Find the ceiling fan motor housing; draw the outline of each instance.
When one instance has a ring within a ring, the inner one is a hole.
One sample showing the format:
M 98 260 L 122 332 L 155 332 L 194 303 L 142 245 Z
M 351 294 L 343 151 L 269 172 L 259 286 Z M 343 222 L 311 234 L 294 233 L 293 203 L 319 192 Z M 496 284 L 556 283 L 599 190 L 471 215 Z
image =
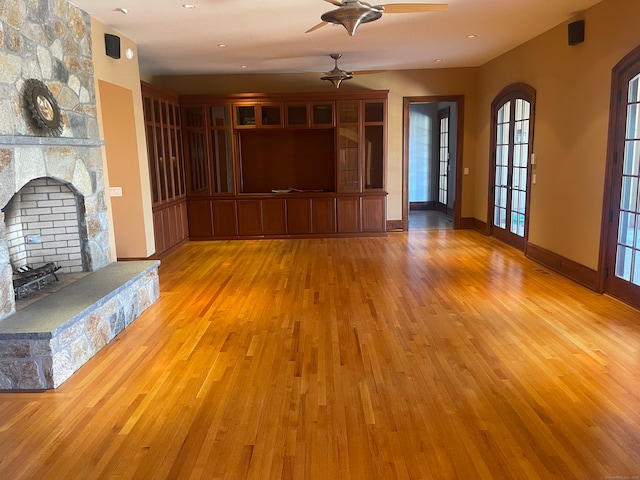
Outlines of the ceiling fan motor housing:
M 384 8 L 368 6 L 359 2 L 355 2 L 355 7 L 348 4 L 337 9 L 323 14 L 320 18 L 325 22 L 343 25 L 351 37 L 353 36 L 358 26 L 363 23 L 367 23 L 381 18 Z

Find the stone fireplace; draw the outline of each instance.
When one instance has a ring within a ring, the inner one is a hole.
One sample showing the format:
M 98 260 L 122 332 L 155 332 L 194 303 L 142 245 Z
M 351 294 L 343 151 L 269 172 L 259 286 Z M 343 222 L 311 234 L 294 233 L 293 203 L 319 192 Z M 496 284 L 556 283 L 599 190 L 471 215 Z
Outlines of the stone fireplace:
M 6 0 L 0 2 L 0 390 L 36 390 L 57 387 L 136 318 L 159 297 L 157 272 L 158 262 L 111 262 L 108 215 L 103 166 L 103 146 L 98 127 L 89 16 L 66 0 Z M 17 312 L 13 286 L 14 270 L 19 267 L 55 261 L 63 272 L 89 272 L 85 278 Z M 58 105 L 63 128 L 60 135 L 43 130 L 34 119 L 25 99 L 25 88 L 32 79 L 44 82 Z
M 62 272 L 94 271 L 110 263 L 108 225 L 103 183 L 101 142 L 79 139 L 22 136 L 0 137 L 0 155 L 5 158 L 4 167 L 0 172 L 0 205 L 2 209 L 0 216 L 0 277 L 0 319 L 15 312 L 15 302 L 13 294 L 13 273 L 16 268 L 26 265 L 35 266 L 52 261 L 61 266 Z

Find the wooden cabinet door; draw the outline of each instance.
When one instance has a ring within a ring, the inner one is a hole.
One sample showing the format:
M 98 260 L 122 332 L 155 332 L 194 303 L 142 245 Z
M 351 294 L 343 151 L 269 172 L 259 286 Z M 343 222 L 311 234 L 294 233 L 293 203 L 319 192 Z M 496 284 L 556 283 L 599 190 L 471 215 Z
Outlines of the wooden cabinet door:
M 238 214 L 238 233 L 242 236 L 254 236 L 263 234 L 262 213 L 261 200 L 238 200 L 237 204 Z
M 268 199 L 262 200 L 263 233 L 266 235 L 283 235 L 287 233 L 287 225 L 286 202 L 284 198 L 279 198 L 275 199 Z
M 385 198 L 384 196 L 367 196 L 362 198 L 362 232 L 382 232 L 386 231 Z
M 291 198 L 287 200 L 287 229 L 289 234 L 308 234 L 312 232 L 311 223 L 311 199 L 306 198 L 298 199 Z
M 236 202 L 235 200 L 212 200 L 213 234 L 216 237 L 228 237 L 237 235 L 237 225 Z
M 314 198 L 312 201 L 312 233 L 336 233 L 336 206 L 334 198 Z
M 180 233 L 179 240 L 182 241 L 188 238 L 188 221 L 187 206 L 186 201 L 177 205 L 176 209 L 177 227 Z
M 212 237 L 213 233 L 213 227 L 211 207 L 211 202 L 208 200 L 189 200 L 187 204 L 189 236 L 192 238 Z
M 346 197 L 337 199 L 338 232 L 341 233 L 355 233 L 360 232 L 360 198 L 356 196 L 357 197 Z
M 163 252 L 166 248 L 164 236 L 163 231 L 162 215 L 162 211 L 157 211 L 153 213 L 154 234 L 155 246 L 155 253 L 157 254 Z

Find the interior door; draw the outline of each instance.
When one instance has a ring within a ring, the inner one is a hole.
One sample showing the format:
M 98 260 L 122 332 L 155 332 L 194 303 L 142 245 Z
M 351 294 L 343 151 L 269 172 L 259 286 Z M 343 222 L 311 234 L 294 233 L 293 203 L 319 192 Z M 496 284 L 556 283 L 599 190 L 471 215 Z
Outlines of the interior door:
M 636 55 L 637 60 L 629 65 L 627 69 L 617 76 L 613 112 L 615 124 L 613 134 L 613 153 L 610 188 L 608 236 L 607 240 L 605 278 L 605 291 L 621 299 L 640 307 L 640 206 L 639 202 L 640 162 L 640 55 Z
M 450 119 L 449 108 L 438 110 L 438 162 L 439 167 L 438 178 L 438 202 L 439 206 L 449 217 L 453 212 L 448 209 L 449 199 L 449 183 L 450 161 L 450 151 L 449 147 L 450 141 Z
M 492 235 L 524 252 L 526 244 L 528 224 L 528 211 L 529 201 L 528 194 L 530 182 L 529 168 L 533 134 L 532 105 L 532 93 L 516 89 L 502 96 L 498 96 L 493 107 L 493 163 L 491 179 L 491 194 L 490 205 L 491 231 Z

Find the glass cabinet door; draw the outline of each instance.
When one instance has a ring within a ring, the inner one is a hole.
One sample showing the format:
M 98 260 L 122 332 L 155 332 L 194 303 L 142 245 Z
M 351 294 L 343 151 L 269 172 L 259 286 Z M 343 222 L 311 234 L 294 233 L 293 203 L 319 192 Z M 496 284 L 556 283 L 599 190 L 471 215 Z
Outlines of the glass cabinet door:
M 267 103 L 253 103 L 251 104 L 238 104 L 234 105 L 234 123 L 236 128 L 274 127 L 283 127 L 282 103 L 276 103 L 271 104 Z
M 235 105 L 235 113 L 234 117 L 235 121 L 235 125 L 238 127 L 249 126 L 256 126 L 256 117 L 257 105 Z
M 312 115 L 311 122 L 311 126 L 316 127 L 333 127 L 335 123 L 334 120 L 333 106 L 333 102 L 324 102 L 320 103 L 313 103 L 311 110 Z
M 283 123 L 282 114 L 282 107 L 280 104 L 268 105 L 260 105 L 259 108 L 260 115 L 259 120 L 260 120 L 259 125 L 263 127 L 282 127 Z
M 183 107 L 184 146 L 187 174 L 187 190 L 189 194 L 209 194 L 209 175 L 208 170 L 204 106 Z
M 211 195 L 215 193 L 228 193 L 233 192 L 233 165 L 232 161 L 230 112 L 228 104 L 218 106 L 188 106 L 183 108 L 184 117 L 183 121 L 184 139 L 184 145 L 187 167 L 187 186 L 189 195 Z
M 384 102 L 364 102 L 364 142 L 363 146 L 364 164 L 364 185 L 365 189 L 384 189 L 384 153 L 385 149 L 384 112 L 385 105 Z
M 210 106 L 210 136 L 212 184 L 214 193 L 228 193 L 233 191 L 233 177 L 231 147 L 231 132 L 229 118 L 229 111 L 228 106 Z
M 360 101 L 342 101 L 337 104 L 338 113 L 337 168 L 337 189 L 339 192 L 350 191 L 360 191 L 359 158 L 359 121 Z
M 286 118 L 286 127 L 304 127 L 308 126 L 309 121 L 308 116 L 307 103 L 286 104 L 285 108 Z

